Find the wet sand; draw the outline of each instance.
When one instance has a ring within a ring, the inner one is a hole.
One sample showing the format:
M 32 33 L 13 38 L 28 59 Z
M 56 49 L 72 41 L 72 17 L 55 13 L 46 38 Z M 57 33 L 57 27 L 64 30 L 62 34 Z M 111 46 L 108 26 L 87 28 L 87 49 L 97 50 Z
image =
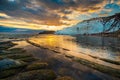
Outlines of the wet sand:
M 14 47 L 15 48 L 24 48 L 27 52 L 27 53 L 31 54 L 35 57 L 39 58 L 41 61 L 45 61 L 49 63 L 52 69 L 54 69 L 58 75 L 63 75 L 70 76 L 74 78 L 76 79 L 74 80 L 120 80 L 116 78 L 111 76 L 98 71 L 94 69 L 88 67 L 77 62 L 72 60 L 72 59 L 67 57 L 66 55 L 60 54 L 54 51 L 47 49 L 48 48 L 37 47 L 30 44 L 25 41 L 15 41 L 13 42 L 19 44 Z

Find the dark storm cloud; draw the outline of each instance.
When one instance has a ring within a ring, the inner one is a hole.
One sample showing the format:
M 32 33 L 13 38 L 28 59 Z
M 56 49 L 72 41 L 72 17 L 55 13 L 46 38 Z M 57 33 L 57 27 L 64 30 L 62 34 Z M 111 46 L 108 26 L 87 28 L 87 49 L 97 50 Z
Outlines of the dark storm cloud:
M 31 13 L 33 14 L 37 14 L 39 12 L 43 13 L 41 12 L 47 13 L 43 11 L 45 10 L 43 10 L 38 8 L 37 10 L 33 10 L 28 8 L 27 10 L 26 6 L 29 5 L 30 5 L 34 6 L 31 3 L 36 1 L 36 4 L 33 4 L 36 5 L 41 5 L 45 7 L 46 10 L 47 8 L 51 10 L 60 10 L 64 11 L 62 12 L 66 14 L 68 13 L 71 13 L 71 11 L 65 11 L 65 9 L 71 9 L 69 8 L 77 9 L 82 8 L 80 9 L 84 8 L 83 9 L 85 8 L 87 12 L 87 9 L 89 9 L 93 7 L 93 9 L 99 9 L 95 7 L 94 6 L 103 2 L 105 0 L 15 0 L 15 2 L 11 2 L 7 0 L 0 0 L 0 10 L 4 11 L 11 10 L 9 11 L 17 10 L 21 10 L 22 12 L 22 9 L 26 10 L 26 11 Z
M 27 3 L 29 2 L 26 0 L 19 0 L 12 2 L 11 0 L 11 2 L 8 0 L 0 0 L 0 10 L 4 11 L 7 10 L 11 10 L 9 11 L 19 9 L 24 6 L 25 6 L 26 2 Z
M 59 12 L 66 14 L 71 14 L 72 12 L 73 11 L 63 9 Z
M 2 11 L 3 13 L 3 11 L 7 14 L 14 17 L 27 17 L 31 16 L 31 17 L 40 19 L 45 20 L 50 19 L 48 18 L 56 19 L 60 19 L 61 17 L 56 13 L 52 12 L 54 13 L 49 13 L 48 9 L 49 10 L 58 10 L 60 12 L 64 14 L 70 14 L 73 12 L 71 11 L 65 10 L 71 8 L 75 9 L 82 8 L 84 7 L 85 9 L 84 11 L 88 11 L 87 10 L 87 8 L 97 9 L 98 9 L 100 8 L 93 7 L 93 6 L 102 2 L 104 1 L 102 0 L 16 0 L 13 2 L 11 2 L 7 0 L 0 0 L 0 11 Z M 37 7 L 34 7 L 35 5 L 42 6 L 42 9 L 41 7 L 36 10 L 33 9 Z M 34 5 L 32 4 L 33 2 L 37 2 Z M 25 6 L 29 6 L 27 5 L 31 6 L 31 8 Z M 86 8 L 86 5 L 88 7 Z
M 103 2 L 105 0 L 39 0 L 39 2 L 40 2 L 46 6 L 47 8 L 55 10 L 56 9 L 64 9 L 75 8 L 73 9 L 80 8 L 87 8 L 92 7 Z
M 63 25 L 74 24 L 68 21 L 70 21 L 75 20 L 75 16 L 83 15 L 83 14 L 85 15 L 93 13 L 100 13 L 104 8 L 107 9 L 111 9 L 108 7 L 112 7 L 113 11 L 112 9 L 113 12 L 118 12 L 118 11 L 115 6 L 114 9 L 112 4 L 112 6 L 108 6 L 104 7 L 105 5 L 109 5 L 112 1 L 115 5 L 119 0 L 16 0 L 12 1 L 8 0 L 0 0 L 0 13 L 3 13 L 1 14 L 0 15 L 0 20 L 4 19 L 4 20 L 9 18 L 9 20 L 11 19 L 15 19 L 19 20 L 24 21 L 29 24 L 29 23 L 33 23 L 42 25 L 55 26 L 61 26 Z M 79 18 L 82 20 L 84 19 Z M 91 16 L 93 16 L 92 14 Z M 22 25 L 24 25 L 23 23 Z M 70 23 L 67 23 L 68 22 Z
M 35 9 L 34 8 L 35 5 L 39 5 L 41 4 L 36 4 L 32 5 L 32 3 L 34 0 L 29 1 L 31 0 L 16 0 L 13 2 L 11 2 L 7 0 L 0 0 L 0 12 L 4 12 L 6 14 L 15 18 L 26 18 L 30 20 L 26 20 L 24 21 L 29 21 L 35 19 L 39 20 L 45 24 L 45 23 L 49 25 L 58 25 L 63 24 L 59 21 L 61 17 L 56 14 L 52 13 L 52 14 L 47 11 L 46 9 L 42 8 L 38 8 L 37 10 Z M 29 4 L 31 7 L 32 8 L 27 7 Z M 52 19 L 54 20 L 51 20 Z
M 7 19 L 5 17 L 1 16 L 0 15 L 0 19 Z

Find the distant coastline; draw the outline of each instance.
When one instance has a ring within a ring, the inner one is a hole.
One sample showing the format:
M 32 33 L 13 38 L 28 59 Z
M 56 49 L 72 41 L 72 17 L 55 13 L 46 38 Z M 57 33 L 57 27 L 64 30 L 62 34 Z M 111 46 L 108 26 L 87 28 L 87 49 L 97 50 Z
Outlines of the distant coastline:
M 54 31 L 42 31 L 44 32 L 39 32 L 39 34 L 54 34 L 56 32 Z

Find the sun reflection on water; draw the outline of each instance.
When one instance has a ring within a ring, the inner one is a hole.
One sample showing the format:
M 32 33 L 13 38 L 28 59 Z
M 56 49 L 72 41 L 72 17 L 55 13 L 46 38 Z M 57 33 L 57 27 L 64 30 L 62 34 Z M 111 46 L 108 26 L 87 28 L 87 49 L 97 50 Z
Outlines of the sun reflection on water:
M 114 65 L 107 63 L 103 61 L 101 61 L 97 59 L 95 59 L 92 57 L 90 56 L 95 56 L 97 57 L 109 59 L 117 61 L 120 61 L 120 60 L 119 56 L 115 56 L 112 54 L 115 54 L 109 51 L 110 50 L 106 50 L 99 48 L 92 48 L 88 46 L 89 47 L 84 47 L 80 44 L 75 41 L 76 39 L 75 37 L 59 35 L 46 34 L 48 35 L 41 35 L 30 38 L 29 41 L 36 44 L 41 46 L 42 47 L 47 48 L 51 50 L 57 51 L 61 53 L 68 54 L 81 58 L 87 59 L 87 60 L 98 63 L 99 62 L 101 64 L 108 65 L 112 67 L 114 67 Z M 116 67 L 118 68 L 119 67 L 115 66 Z

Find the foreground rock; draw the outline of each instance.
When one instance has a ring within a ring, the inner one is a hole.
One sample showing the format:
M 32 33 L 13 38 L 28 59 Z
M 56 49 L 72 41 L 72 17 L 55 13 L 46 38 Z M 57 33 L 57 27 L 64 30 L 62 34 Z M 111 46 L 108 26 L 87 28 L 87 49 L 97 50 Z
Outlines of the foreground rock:
M 8 42 L 0 42 L 0 52 L 2 49 L 5 50 L 16 45 L 17 44 L 15 44 L 10 41 L 6 41 Z
M 54 71 L 50 70 L 34 70 L 32 71 L 21 73 L 16 77 L 12 80 L 54 80 L 56 77 L 56 73 L 55 75 Z
M 35 62 L 27 66 L 26 70 L 35 70 L 42 69 L 46 69 L 48 67 L 48 63 L 44 62 Z
M 4 60 L 0 60 L 0 71 L 7 70 L 5 69 L 18 68 L 26 65 L 25 64 L 24 62 L 11 59 L 2 59 Z
M 0 80 L 55 80 L 57 76 L 56 75 L 54 71 L 49 69 L 48 68 L 48 63 L 39 61 L 40 60 L 36 58 L 32 55 L 26 52 L 24 49 L 20 48 L 10 48 L 14 46 L 14 45 L 16 45 L 11 42 L 1 42 L 0 45 Z
M 6 78 L 7 77 L 12 76 L 16 74 L 21 71 L 21 69 L 27 64 L 25 63 L 24 62 L 11 59 L 3 59 L 1 60 L 0 61 L 0 79 Z
M 74 80 L 70 77 L 66 76 L 64 77 L 60 77 L 55 80 Z

